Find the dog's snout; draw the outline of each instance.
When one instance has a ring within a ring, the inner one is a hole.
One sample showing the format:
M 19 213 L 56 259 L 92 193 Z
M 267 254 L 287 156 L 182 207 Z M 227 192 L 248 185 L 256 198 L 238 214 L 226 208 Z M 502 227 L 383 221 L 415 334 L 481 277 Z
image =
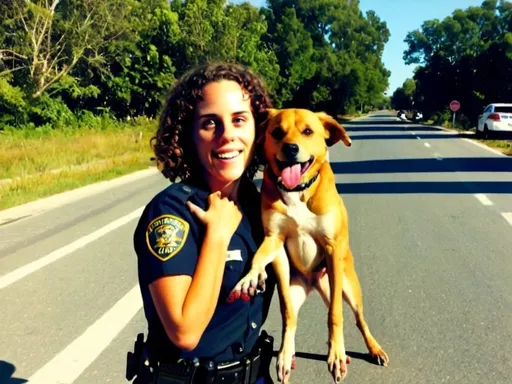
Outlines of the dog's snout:
M 282 148 L 283 154 L 288 158 L 295 158 L 299 151 L 299 147 L 297 144 L 291 143 L 285 143 Z

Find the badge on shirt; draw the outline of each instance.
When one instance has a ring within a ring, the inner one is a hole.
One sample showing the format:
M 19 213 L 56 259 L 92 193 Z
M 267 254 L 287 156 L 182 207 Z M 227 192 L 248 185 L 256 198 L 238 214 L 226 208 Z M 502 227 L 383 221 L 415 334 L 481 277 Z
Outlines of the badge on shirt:
M 146 241 L 148 248 L 152 254 L 162 261 L 166 261 L 168 260 L 178 253 L 183 246 L 188 235 L 189 229 L 189 223 L 180 218 L 173 215 L 162 215 L 152 220 L 149 224 L 146 230 Z
M 243 261 L 242 255 L 241 254 L 241 250 L 237 249 L 235 250 L 228 250 L 226 257 L 226 262 L 233 261 Z

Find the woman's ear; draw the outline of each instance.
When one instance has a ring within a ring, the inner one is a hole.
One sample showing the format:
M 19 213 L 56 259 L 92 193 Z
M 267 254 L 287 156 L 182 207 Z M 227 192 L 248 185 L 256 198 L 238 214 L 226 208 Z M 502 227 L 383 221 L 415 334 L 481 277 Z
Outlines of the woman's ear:
M 326 138 L 325 140 L 328 147 L 332 146 L 341 140 L 347 147 L 351 147 L 351 140 L 348 134 L 340 123 L 332 117 L 324 112 L 318 112 L 314 114 L 319 118 L 319 119 L 324 127 L 326 134 Z

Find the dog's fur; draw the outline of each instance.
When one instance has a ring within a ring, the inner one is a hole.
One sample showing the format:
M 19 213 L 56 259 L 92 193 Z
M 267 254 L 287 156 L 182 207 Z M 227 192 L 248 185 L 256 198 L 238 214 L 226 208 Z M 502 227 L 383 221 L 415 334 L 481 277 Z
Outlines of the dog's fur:
M 317 113 L 302 109 L 291 109 L 277 110 L 271 109 L 265 124 L 265 134 L 261 137 L 265 158 L 269 162 L 264 172 L 262 188 L 262 215 L 265 237 L 252 262 L 251 269 L 233 290 L 237 296 L 242 292 L 254 295 L 258 285 L 264 285 L 266 264 L 272 263 L 277 277 L 284 325 L 282 343 L 277 362 L 277 371 L 280 381 L 288 382 L 290 371 L 295 352 L 295 334 L 299 309 L 313 288 L 317 289 L 329 310 L 328 318 L 329 336 L 328 366 L 335 382 L 340 381 L 347 373 L 343 328 L 342 299 L 346 300 L 355 314 L 357 326 L 361 332 L 371 355 L 380 364 L 387 365 L 389 358 L 371 334 L 363 316 L 362 294 L 349 245 L 348 218 L 345 206 L 336 188 L 334 175 L 328 160 L 328 147 L 341 141 L 347 146 L 351 146 L 351 140 L 343 127 L 333 118 L 322 112 Z M 301 191 L 286 191 L 282 169 L 297 163 L 302 163 L 300 183 L 314 182 L 300 186 L 305 188 Z M 291 275 L 289 260 L 301 274 Z M 325 262 L 327 267 L 327 274 L 318 271 Z

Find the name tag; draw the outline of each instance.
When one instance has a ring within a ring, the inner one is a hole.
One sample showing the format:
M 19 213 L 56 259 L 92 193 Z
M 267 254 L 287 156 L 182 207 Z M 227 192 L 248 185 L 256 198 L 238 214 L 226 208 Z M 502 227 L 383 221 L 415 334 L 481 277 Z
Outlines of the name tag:
M 228 250 L 226 257 L 226 262 L 233 261 L 243 261 L 241 253 L 241 250 L 237 250 L 239 249 L 235 250 Z

